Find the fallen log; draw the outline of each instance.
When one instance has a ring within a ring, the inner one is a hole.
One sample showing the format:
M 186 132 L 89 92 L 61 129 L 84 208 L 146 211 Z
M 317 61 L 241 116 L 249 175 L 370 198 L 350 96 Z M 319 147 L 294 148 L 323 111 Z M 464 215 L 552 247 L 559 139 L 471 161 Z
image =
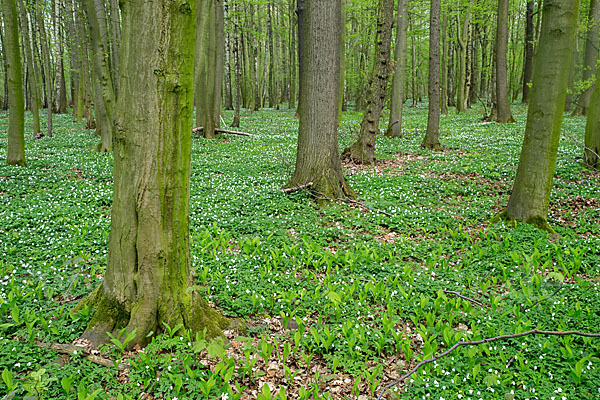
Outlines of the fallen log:
M 257 135 L 245 132 L 239 131 L 230 130 L 221 128 L 216 128 L 214 133 L 221 133 L 237 135 L 241 136 L 254 137 L 260 137 Z M 196 134 L 197 133 L 202 132 L 205 128 L 201 126 L 192 129 L 192 133 Z

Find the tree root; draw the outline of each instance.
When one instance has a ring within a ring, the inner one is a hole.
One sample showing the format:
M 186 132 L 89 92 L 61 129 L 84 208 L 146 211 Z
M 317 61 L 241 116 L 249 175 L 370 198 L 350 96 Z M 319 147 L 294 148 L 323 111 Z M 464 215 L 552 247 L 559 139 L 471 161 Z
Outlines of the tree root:
M 47 348 L 58 353 L 70 355 L 82 354 L 82 357 L 95 364 L 107 367 L 115 367 L 115 363 L 111 360 L 100 356 L 98 351 L 93 349 L 89 346 L 79 346 L 71 344 L 35 342 L 36 345 L 42 348 Z M 122 361 L 118 366 L 119 370 L 131 369 L 131 364 Z

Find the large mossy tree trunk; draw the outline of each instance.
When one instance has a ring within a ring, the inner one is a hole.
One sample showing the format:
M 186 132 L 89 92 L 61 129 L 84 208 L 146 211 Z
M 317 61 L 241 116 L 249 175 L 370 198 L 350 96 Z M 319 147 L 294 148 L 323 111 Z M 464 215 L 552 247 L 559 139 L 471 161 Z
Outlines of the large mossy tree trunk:
M 600 46 L 600 0 L 590 0 L 590 5 L 587 24 L 587 32 L 585 44 L 584 61 L 583 65 L 582 80 L 586 85 L 586 89 L 582 92 L 577 101 L 577 104 L 572 114 L 574 116 L 580 116 L 585 115 L 588 106 L 592 95 L 594 78 L 596 74 L 598 57 Z
M 291 188 L 312 183 L 311 190 L 319 200 L 354 198 L 354 193 L 344 178 L 338 150 L 337 130 L 338 126 L 338 103 L 340 74 L 339 61 L 341 30 L 339 14 L 341 10 L 341 0 L 333 0 L 326 2 L 319 0 L 305 0 L 303 15 L 304 21 L 303 26 L 302 73 L 300 83 L 302 110 L 300 114 L 297 153 L 295 170 L 286 187 Z
M 585 134 L 584 165 L 595 170 L 600 170 L 600 80 L 597 76 L 594 86 L 593 93 L 587 111 L 587 120 Z
M 224 65 L 224 8 L 221 0 L 207 0 L 199 2 L 199 9 L 197 17 L 197 29 L 195 59 L 195 82 L 196 88 L 194 101 L 196 108 L 196 125 L 205 128 L 201 131 L 204 138 L 215 139 L 215 129 L 220 127 L 221 102 Z
M 95 346 L 107 340 L 107 332 L 117 332 L 123 327 L 135 334 L 129 346 L 146 344 L 150 332 L 159 333 L 166 324 L 173 326 L 180 324 L 192 330 L 207 328 L 208 336 L 218 335 L 227 322 L 193 291 L 185 290 L 193 284 L 190 266 L 189 217 L 189 204 L 192 132 L 195 29 L 197 1 L 191 0 L 128 0 L 122 3 L 122 53 L 120 69 L 120 88 L 113 140 L 114 168 L 114 185 L 108 260 L 104 281 L 79 307 L 89 304 L 95 312 L 83 336 Z
M 19 45 L 18 26 L 18 17 L 16 4 L 15 0 L 1 0 L 3 22 L 4 24 L 4 45 L 6 53 L 5 55 L 7 67 L 7 72 L 9 107 L 9 119 L 7 153 L 7 164 L 12 165 L 25 166 L 24 115 L 24 99 L 21 66 L 21 57 Z
M 394 4 L 394 0 L 379 0 L 377 23 L 377 31 L 375 37 L 375 58 L 371 72 L 367 92 L 367 102 L 366 109 L 361 122 L 359 137 L 355 143 L 344 150 L 344 156 L 350 158 L 357 163 L 375 164 L 375 148 L 376 136 L 379 132 L 379 123 L 382 114 L 390 69 L 391 42 Z
M 385 135 L 388 137 L 402 137 L 402 109 L 405 97 L 404 86 L 406 63 L 407 27 L 408 5 L 408 0 L 399 0 L 398 7 L 396 29 L 395 58 L 395 68 L 392 86 L 390 110 L 390 115 L 387 129 Z
M 511 195 L 506 208 L 497 218 L 524 221 L 540 228 L 553 232 L 547 221 L 547 215 L 560 135 L 570 65 L 579 9 L 579 0 L 544 0 L 543 17 L 541 33 L 534 63 L 533 82 L 530 98 L 525 135 L 516 176 Z
M 429 100 L 428 121 L 426 134 L 421 144 L 421 147 L 439 151 L 441 148 L 439 141 L 440 98 L 440 27 L 441 5 L 441 0 L 431 0 L 430 20 L 429 53 L 429 77 L 428 94 Z
M 496 36 L 496 47 L 495 51 L 496 55 L 495 63 L 496 73 L 496 110 L 495 121 L 501 123 L 506 123 L 515 122 L 511 112 L 509 96 L 509 91 L 507 79 L 507 58 L 508 36 L 508 20 L 509 0 L 498 0 L 498 7 L 497 25 Z

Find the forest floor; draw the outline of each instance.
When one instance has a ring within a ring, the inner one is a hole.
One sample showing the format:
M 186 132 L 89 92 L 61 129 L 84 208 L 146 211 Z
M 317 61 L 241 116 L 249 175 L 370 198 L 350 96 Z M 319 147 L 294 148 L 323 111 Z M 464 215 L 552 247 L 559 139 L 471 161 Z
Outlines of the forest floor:
M 383 385 L 391 384 L 419 362 L 440 353 L 456 343 L 531 330 L 600 332 L 600 174 L 581 167 L 584 119 L 565 116 L 548 221 L 559 234 L 551 236 L 523 223 L 513 227 L 489 222 L 507 203 L 525 129 L 525 107 L 514 106 L 516 124 L 481 123 L 481 109 L 441 117 L 441 154 L 419 148 L 426 127 L 427 108 L 405 108 L 404 139 L 378 138 L 376 166 L 344 165 L 345 172 L 361 203 L 316 206 L 305 191 L 286 195 L 280 190 L 294 169 L 298 121 L 289 110 L 243 113 L 241 130 L 254 133 L 258 138 L 223 135 L 214 140 L 194 139 L 191 192 L 191 252 L 197 285 L 213 306 L 229 316 L 246 318 L 251 328 L 246 332 L 225 331 L 228 341 L 206 342 L 201 334 L 180 336 L 169 329 L 154 337 L 149 347 L 124 353 L 109 345 L 97 356 L 115 362 L 105 367 L 88 361 L 82 351 L 65 355 L 40 346 L 38 342 L 71 344 L 80 336 L 92 312 L 86 308 L 74 315 L 68 311 L 101 281 L 106 264 L 112 190 L 112 156 L 93 151 L 98 140 L 68 116 L 55 116 L 55 137 L 26 141 L 28 168 L 0 167 L 0 400 L 8 393 L 42 399 L 239 399 L 344 399 L 422 399 L 600 399 L 600 338 L 531 335 L 458 348 L 383 393 Z M 341 150 L 356 137 L 361 114 L 345 112 L 339 133 Z M 7 112 L 0 113 L 0 160 L 6 156 Z

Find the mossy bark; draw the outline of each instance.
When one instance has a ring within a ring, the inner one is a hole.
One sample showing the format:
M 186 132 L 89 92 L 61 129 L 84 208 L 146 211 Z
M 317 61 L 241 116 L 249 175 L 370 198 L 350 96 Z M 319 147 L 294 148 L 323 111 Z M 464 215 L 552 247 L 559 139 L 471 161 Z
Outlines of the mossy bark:
M 192 284 L 189 243 L 189 204 L 192 131 L 194 52 L 195 40 L 196 2 L 189 0 L 129 0 L 122 3 L 122 53 L 119 86 L 121 95 L 117 103 L 115 129 L 113 138 L 114 176 L 113 204 L 107 268 L 102 285 L 83 302 L 94 307 L 95 313 L 83 336 L 95 346 L 107 340 L 106 332 L 116 332 L 123 328 L 136 333 L 129 346 L 146 343 L 151 332 L 160 332 L 166 324 L 173 326 L 179 323 L 192 330 L 206 329 L 211 337 L 219 334 L 228 321 L 213 310 L 196 294 L 187 290 Z
M 19 45 L 18 28 L 18 18 L 15 0 L 2 0 L 1 2 L 4 27 L 4 37 L 5 43 L 9 100 L 9 120 L 7 154 L 7 165 L 14 165 L 25 166 L 24 115 L 24 99 L 21 66 L 21 58 Z
M 366 109 L 361 122 L 359 137 L 355 143 L 344 150 L 343 155 L 358 163 L 369 164 L 375 164 L 375 150 L 376 136 L 379 132 L 379 123 L 383 109 L 390 68 L 391 39 L 392 33 L 394 0 L 380 0 L 378 9 L 377 26 L 377 31 L 375 39 L 375 60 L 371 71 L 367 93 L 367 102 Z
M 338 95 L 340 75 L 339 61 L 340 19 L 341 5 L 340 0 L 325 3 L 320 0 L 306 0 L 303 13 L 305 29 L 302 45 L 302 73 L 300 83 L 301 102 L 303 106 L 300 116 L 296 165 L 294 173 L 286 187 L 295 187 L 312 182 L 311 189 L 318 199 L 339 199 L 354 198 L 354 193 L 344 178 L 338 150 L 337 130 L 338 124 Z
M 547 230 L 547 214 L 555 167 L 568 79 L 577 21 L 579 0 L 546 0 L 544 3 L 542 28 L 534 63 L 533 84 L 531 92 L 524 140 L 512 193 L 505 211 L 502 215 L 504 219 L 525 221 Z

